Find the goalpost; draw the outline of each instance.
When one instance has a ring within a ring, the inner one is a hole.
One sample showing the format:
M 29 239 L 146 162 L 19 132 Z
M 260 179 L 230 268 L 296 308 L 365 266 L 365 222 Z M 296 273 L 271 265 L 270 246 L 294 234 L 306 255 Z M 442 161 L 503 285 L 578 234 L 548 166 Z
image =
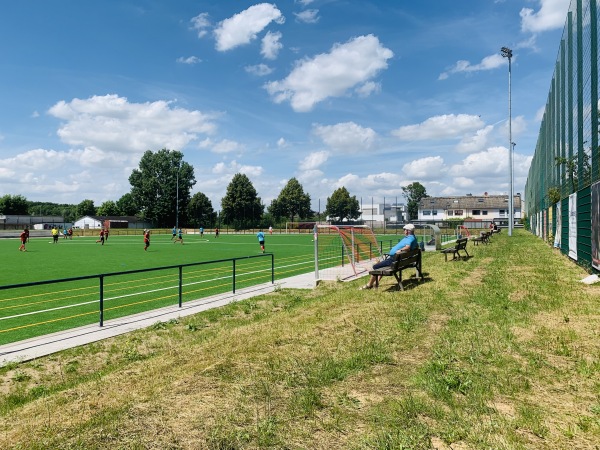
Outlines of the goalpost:
M 370 271 L 375 259 L 382 259 L 382 253 L 372 229 L 365 225 L 325 225 L 315 224 L 313 228 L 313 235 L 315 258 L 315 279 L 345 279 Z

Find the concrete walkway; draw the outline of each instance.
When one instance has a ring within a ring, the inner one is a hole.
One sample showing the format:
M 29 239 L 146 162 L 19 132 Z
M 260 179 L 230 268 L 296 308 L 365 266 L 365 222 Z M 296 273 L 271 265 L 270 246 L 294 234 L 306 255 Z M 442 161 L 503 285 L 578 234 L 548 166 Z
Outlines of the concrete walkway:
M 176 305 L 114 320 L 105 321 L 103 327 L 94 324 L 0 346 L 0 366 L 13 362 L 27 361 L 44 356 L 70 348 L 90 343 L 151 326 L 158 322 L 163 322 L 198 313 L 209 309 L 221 307 L 231 303 L 272 292 L 276 289 L 284 288 L 301 289 L 312 289 L 316 286 L 315 273 L 309 273 L 280 280 L 273 284 L 267 283 L 240 290 L 235 293 L 226 293 L 184 303 L 181 309 Z

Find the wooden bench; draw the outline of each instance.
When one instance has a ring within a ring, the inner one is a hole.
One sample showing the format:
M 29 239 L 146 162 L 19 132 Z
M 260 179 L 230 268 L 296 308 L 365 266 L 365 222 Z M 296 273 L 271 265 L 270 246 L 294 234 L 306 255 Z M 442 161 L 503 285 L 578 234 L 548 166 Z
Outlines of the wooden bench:
M 398 290 L 404 290 L 402 283 L 402 270 L 410 268 L 415 268 L 417 272 L 417 275 L 423 282 L 424 278 L 422 272 L 422 258 L 420 249 L 416 249 L 399 253 L 390 257 L 395 258 L 390 266 L 379 269 L 370 270 L 369 274 L 375 276 L 375 286 L 379 287 L 379 279 L 383 276 L 392 276 L 396 277 Z
M 481 232 L 480 236 L 475 238 L 471 239 L 473 241 L 474 245 L 478 245 L 480 242 L 484 244 L 489 244 L 490 242 L 491 232 Z
M 462 238 L 458 239 L 453 247 L 446 248 L 440 251 L 445 255 L 445 259 L 446 263 L 448 254 L 453 254 L 453 260 L 460 258 L 462 258 L 461 251 L 465 251 L 464 252 L 468 258 L 470 256 L 467 251 L 466 246 L 467 248 L 468 238 Z

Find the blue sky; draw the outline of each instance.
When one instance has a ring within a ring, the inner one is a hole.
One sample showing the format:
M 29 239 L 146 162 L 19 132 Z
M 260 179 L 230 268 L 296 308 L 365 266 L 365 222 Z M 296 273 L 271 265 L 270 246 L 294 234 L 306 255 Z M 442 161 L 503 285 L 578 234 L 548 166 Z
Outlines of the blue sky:
M 0 194 L 24 195 L 28 200 L 67 203 L 116 201 L 131 189 L 127 179 L 146 150 L 175 149 L 183 152 L 186 161 L 194 166 L 197 183 L 192 191 L 207 194 L 216 211 L 234 174 L 245 173 L 267 206 L 292 176 L 297 178 L 311 197 L 314 210 L 323 210 L 333 191 L 342 185 L 364 202 L 403 201 L 401 187 L 418 180 L 431 196 L 508 193 L 508 61 L 499 54 L 502 46 L 512 47 L 512 129 L 515 146 L 515 192 L 522 192 L 534 150 L 570 0 L 289 0 L 273 3 L 234 1 L 105 0 L 100 2 L 30 0 L 26 2 L 4 2 L 0 8 L 0 43 L 2 63 L 0 82 Z

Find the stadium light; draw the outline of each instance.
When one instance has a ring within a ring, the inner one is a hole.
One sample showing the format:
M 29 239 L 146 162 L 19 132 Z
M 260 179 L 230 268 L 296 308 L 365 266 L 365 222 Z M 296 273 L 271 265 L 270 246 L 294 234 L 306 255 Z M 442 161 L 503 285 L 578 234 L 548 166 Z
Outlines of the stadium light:
M 176 183 L 176 228 L 178 229 L 178 218 L 179 200 L 179 174 L 181 167 L 180 163 L 177 168 Z
M 509 200 L 508 198 L 509 213 L 508 236 L 512 236 L 513 232 L 514 216 L 514 204 L 513 206 L 514 198 L 513 173 L 513 159 L 512 155 L 514 146 L 515 145 L 512 141 L 512 130 L 511 107 L 511 68 L 512 50 L 506 47 L 501 47 L 501 56 L 508 58 L 509 67 L 508 74 L 508 108 L 509 148 Z

